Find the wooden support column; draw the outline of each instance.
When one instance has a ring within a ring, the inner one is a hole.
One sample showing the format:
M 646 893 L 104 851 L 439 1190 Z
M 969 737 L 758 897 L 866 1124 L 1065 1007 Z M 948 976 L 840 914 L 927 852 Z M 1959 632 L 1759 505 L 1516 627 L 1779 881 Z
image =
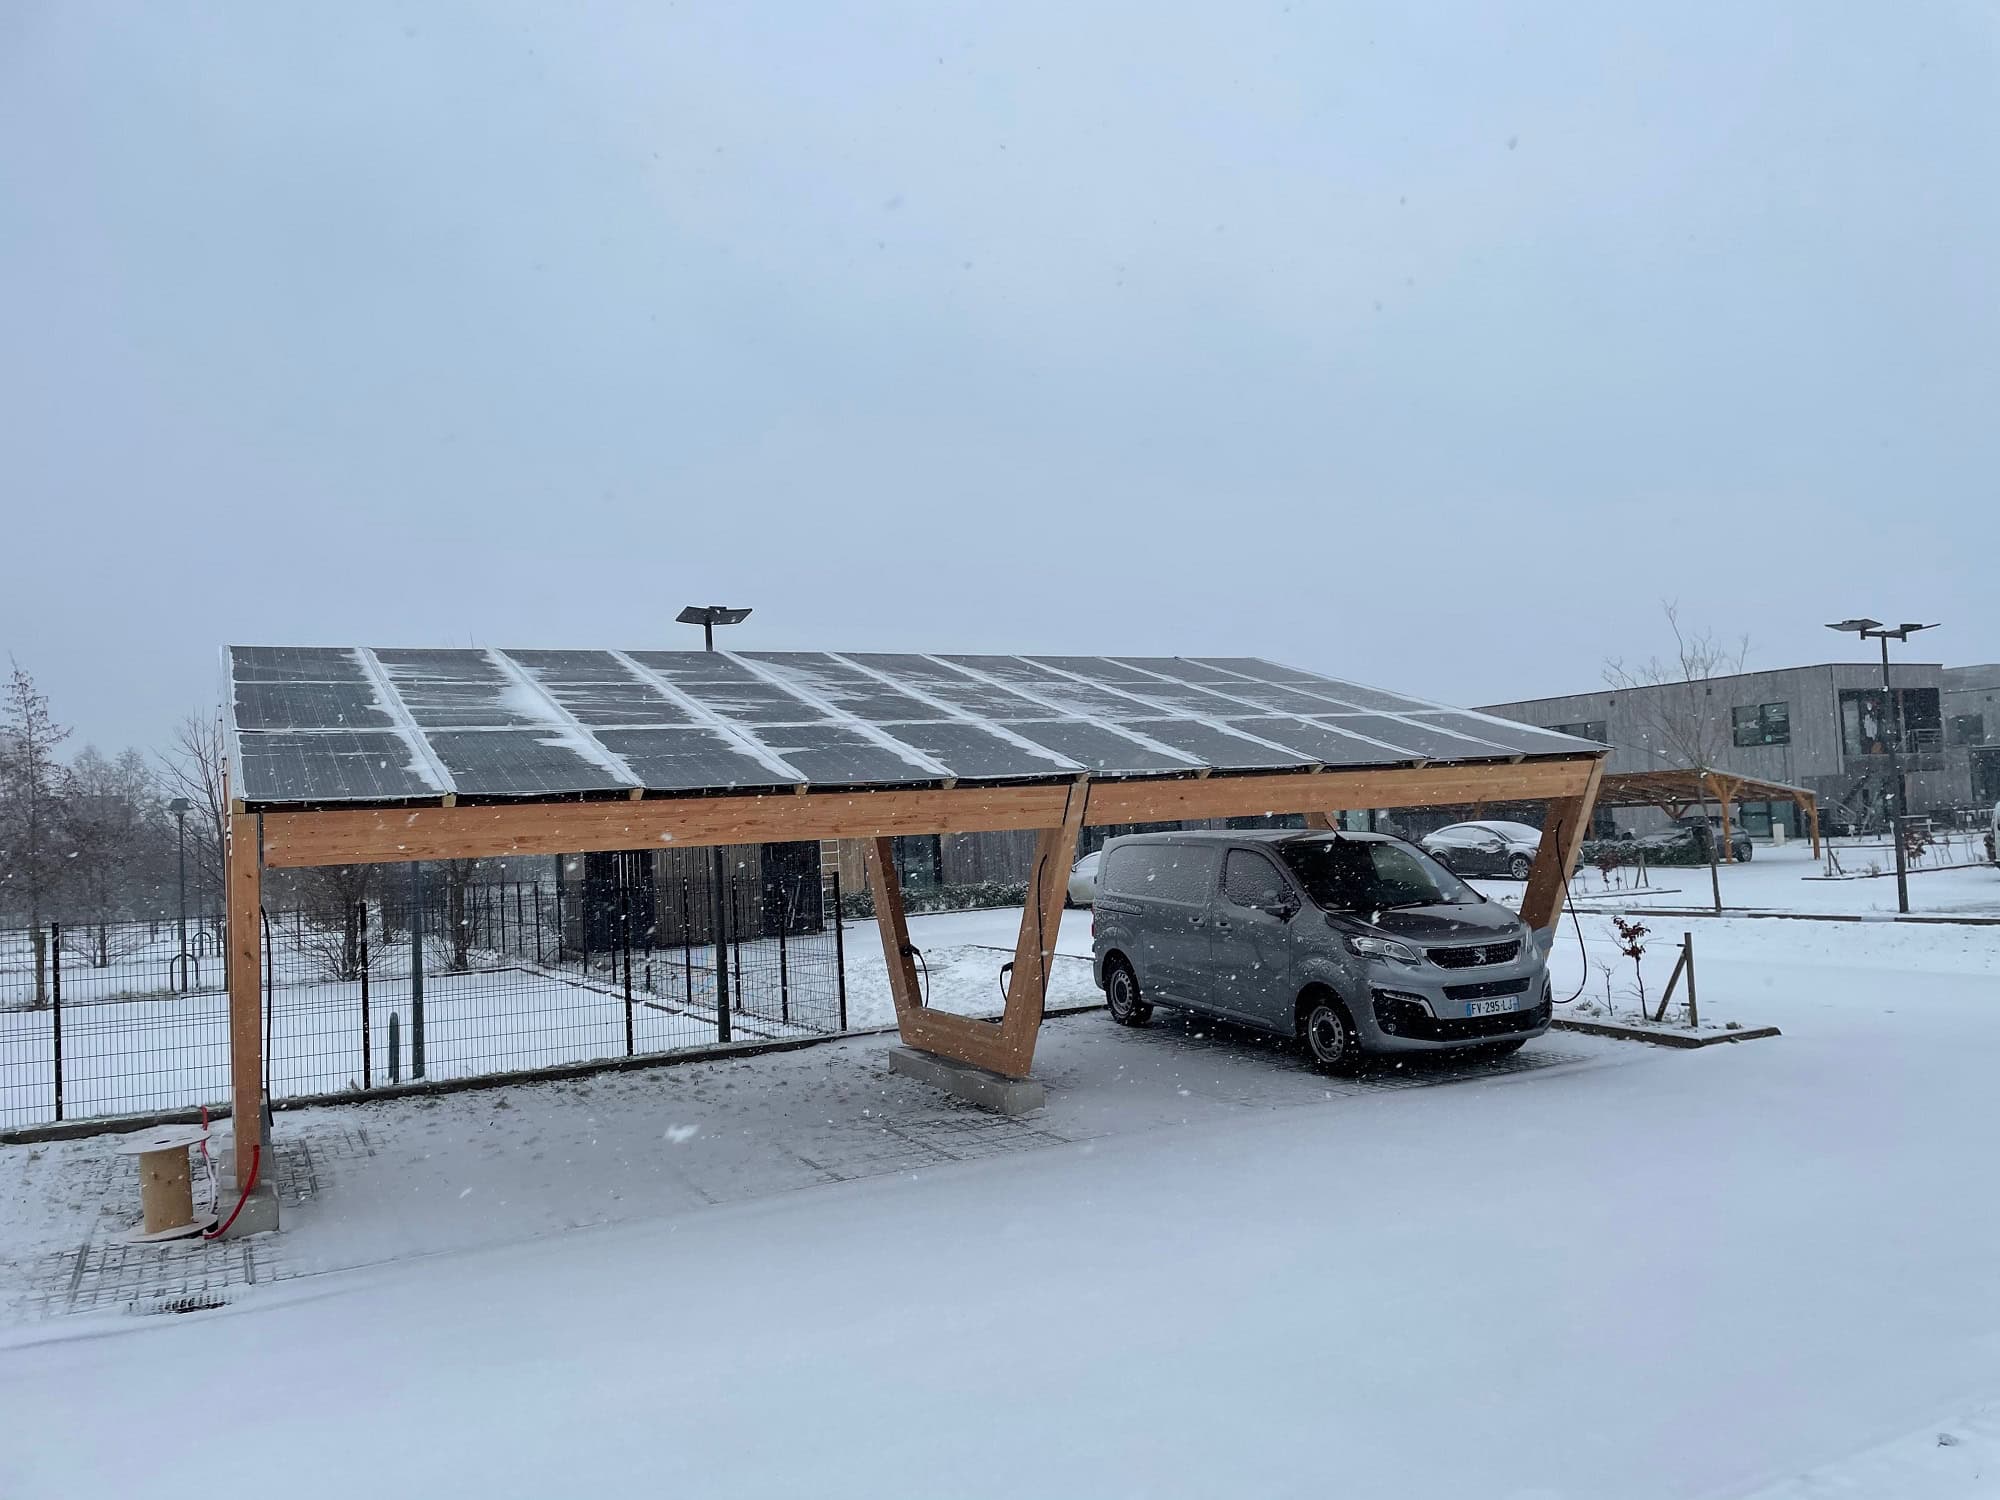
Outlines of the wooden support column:
M 1603 772 L 1603 758 L 1594 761 L 1582 791 L 1573 797 L 1550 799 L 1541 840 L 1523 897 L 1520 914 L 1531 930 L 1540 933 L 1553 927 L 1560 917 L 1564 887 L 1589 826 Z
M 1060 826 L 1043 830 L 1038 838 L 1028 895 L 1010 976 L 1002 1024 L 1003 1041 L 1018 1058 L 1018 1069 L 1001 1069 L 1013 1076 L 1027 1076 L 1044 1011 L 1048 978 L 1057 944 L 1070 871 L 1091 791 L 1087 782 L 1077 783 Z
M 230 1017 L 232 1122 L 236 1184 L 239 1190 L 248 1186 L 252 1162 L 251 1146 L 263 1144 L 263 1021 L 260 817 L 238 812 L 228 817 L 225 856 L 228 945 L 227 972 Z
M 1816 797 L 1807 799 L 1801 799 L 1801 804 L 1806 812 L 1808 819 L 1813 853 L 1816 859 L 1821 855 L 1821 837 Z
M 924 1005 L 910 944 L 900 878 L 894 863 L 893 838 L 881 837 L 866 841 L 867 872 L 888 973 L 893 1004 L 907 1041 L 908 1019 Z
M 1307 829 L 1322 831 L 1337 831 L 1339 827 L 1338 814 L 1324 811 L 1309 811 L 1304 814 Z

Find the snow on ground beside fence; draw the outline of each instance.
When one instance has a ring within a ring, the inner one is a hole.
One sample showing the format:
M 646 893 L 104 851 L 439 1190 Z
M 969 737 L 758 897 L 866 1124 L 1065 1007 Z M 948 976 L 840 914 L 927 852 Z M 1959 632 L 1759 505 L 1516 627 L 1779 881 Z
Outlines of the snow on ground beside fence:
M 622 965 L 552 967 L 493 952 L 475 952 L 472 973 L 428 975 L 425 982 L 425 1077 L 437 1081 L 628 1056 Z M 66 968 L 63 1025 L 63 1117 L 137 1114 L 227 1102 L 229 1094 L 228 1001 L 220 991 L 180 995 L 165 987 L 165 968 L 149 969 L 148 998 L 83 1000 L 91 971 Z M 402 1081 L 411 1080 L 413 1035 L 406 952 L 401 946 L 371 955 L 371 992 L 365 1072 L 359 982 L 325 981 L 322 957 L 279 931 L 273 944 L 279 976 L 269 1027 L 268 1075 L 274 1100 L 351 1091 L 390 1082 L 389 1017 L 397 1017 Z M 997 1015 L 1002 1003 L 999 967 L 1011 960 L 1019 908 L 911 918 L 912 940 L 924 951 L 932 1005 L 970 1015 Z M 631 1054 L 657 1054 L 717 1042 L 712 954 L 696 947 L 634 954 Z M 741 1042 L 826 1034 L 839 1030 L 830 936 L 786 949 L 796 1009 L 788 1009 L 769 981 L 778 961 L 775 938 L 739 944 L 741 967 L 765 980 L 732 1011 L 732 1040 Z M 18 1006 L 0 1011 L 0 1130 L 39 1125 L 55 1120 L 54 1010 Z M 845 927 L 849 1028 L 892 1025 L 894 1016 L 876 924 L 860 920 Z M 1086 1003 L 1098 997 L 1088 963 L 1065 957 L 1051 969 L 1050 1005 Z M 1088 912 L 1072 912 L 1061 930 L 1063 951 L 1088 955 Z M 120 993 L 123 979 L 99 986 Z

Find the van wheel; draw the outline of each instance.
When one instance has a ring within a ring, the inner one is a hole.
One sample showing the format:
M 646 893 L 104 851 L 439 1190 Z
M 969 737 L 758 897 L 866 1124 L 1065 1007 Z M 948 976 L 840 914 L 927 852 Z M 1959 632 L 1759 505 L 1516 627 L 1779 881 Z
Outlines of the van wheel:
M 1527 880 L 1531 871 L 1531 862 L 1525 855 L 1516 855 L 1509 861 L 1509 872 L 1511 877 L 1517 880 Z
M 1148 1024 L 1153 1007 L 1142 999 L 1136 975 L 1128 962 L 1120 958 L 1109 966 L 1106 981 L 1107 1006 L 1114 1021 L 1122 1025 L 1138 1027 Z
M 1315 991 L 1301 1001 L 1299 1016 L 1299 1029 L 1315 1067 L 1322 1071 L 1338 1075 L 1349 1075 L 1359 1070 L 1363 1059 L 1355 1026 L 1345 1006 L 1329 991 Z

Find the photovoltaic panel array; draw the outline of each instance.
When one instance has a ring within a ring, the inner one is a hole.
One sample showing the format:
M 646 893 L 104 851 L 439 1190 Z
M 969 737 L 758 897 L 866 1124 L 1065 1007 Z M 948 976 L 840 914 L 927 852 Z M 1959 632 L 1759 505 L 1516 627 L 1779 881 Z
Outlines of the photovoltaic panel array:
M 228 657 L 236 793 L 257 807 L 435 799 L 446 794 L 482 799 L 803 788 L 832 789 L 1129 777 L 1508 760 L 1594 753 L 1602 747 L 1571 737 L 1251 658 L 935 655 L 886 653 L 230 647 Z

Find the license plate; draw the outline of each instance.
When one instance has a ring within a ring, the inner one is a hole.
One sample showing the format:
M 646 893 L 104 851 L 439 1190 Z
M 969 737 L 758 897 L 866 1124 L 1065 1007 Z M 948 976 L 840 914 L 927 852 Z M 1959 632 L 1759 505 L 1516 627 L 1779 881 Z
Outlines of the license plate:
M 1518 1007 L 1518 996 L 1505 996 L 1495 998 L 1471 1001 L 1467 1003 L 1466 1013 L 1468 1017 L 1481 1017 L 1508 1013 L 1516 1011 Z

